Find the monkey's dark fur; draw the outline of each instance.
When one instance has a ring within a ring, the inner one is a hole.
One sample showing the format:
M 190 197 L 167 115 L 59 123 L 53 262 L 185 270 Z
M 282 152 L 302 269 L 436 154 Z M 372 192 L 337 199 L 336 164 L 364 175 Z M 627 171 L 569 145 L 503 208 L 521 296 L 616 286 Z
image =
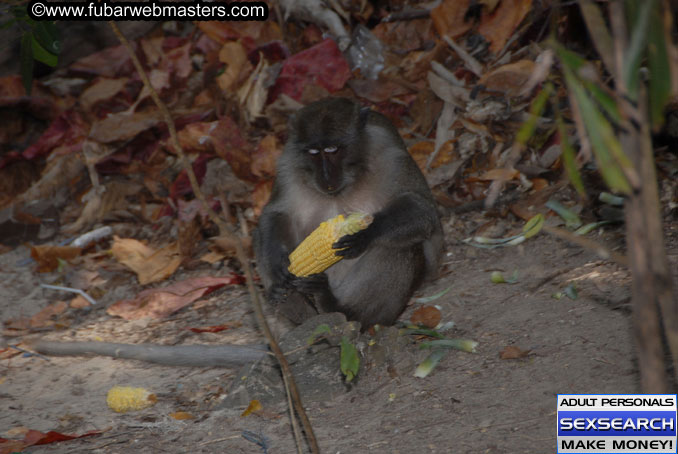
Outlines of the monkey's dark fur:
M 392 325 L 404 309 L 412 293 L 425 277 L 433 276 L 437 270 L 442 246 L 442 231 L 435 204 L 424 177 L 408 152 L 395 127 L 381 114 L 361 107 L 353 101 L 342 98 L 328 98 L 309 105 L 297 112 L 290 121 L 288 142 L 277 164 L 277 174 L 270 200 L 264 208 L 254 235 L 254 245 L 260 274 L 270 299 L 293 321 L 300 322 L 318 311 L 341 311 L 350 319 L 360 321 L 364 329 L 373 324 Z M 322 222 L 337 215 L 363 211 L 374 215 L 374 220 L 368 228 L 353 235 L 344 236 L 335 245 L 345 258 L 321 274 L 299 279 L 287 271 L 289 253 Z

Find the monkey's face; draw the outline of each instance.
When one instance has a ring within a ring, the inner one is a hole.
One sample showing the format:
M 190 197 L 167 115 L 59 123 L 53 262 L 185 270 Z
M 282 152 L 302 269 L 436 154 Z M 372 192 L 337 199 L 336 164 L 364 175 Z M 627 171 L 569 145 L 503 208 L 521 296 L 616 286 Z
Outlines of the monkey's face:
M 346 99 L 330 99 L 314 103 L 300 110 L 290 124 L 290 139 L 286 152 L 292 154 L 305 184 L 327 195 L 337 195 L 356 181 L 365 167 L 365 154 L 362 148 L 364 126 L 361 122 L 360 105 Z

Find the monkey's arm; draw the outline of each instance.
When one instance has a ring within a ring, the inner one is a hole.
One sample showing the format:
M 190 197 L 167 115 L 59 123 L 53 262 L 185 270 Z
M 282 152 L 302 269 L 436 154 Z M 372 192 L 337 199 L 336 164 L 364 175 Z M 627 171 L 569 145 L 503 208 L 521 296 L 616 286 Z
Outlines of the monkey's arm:
M 414 192 L 409 192 L 401 195 L 391 201 L 385 208 L 374 215 L 374 220 L 368 228 L 351 235 L 347 235 L 341 238 L 332 246 L 337 249 L 346 248 L 336 253 L 346 258 L 355 258 L 364 252 L 370 245 L 375 244 L 386 247 L 399 248 L 408 248 L 414 245 L 425 241 L 431 237 L 437 229 L 441 229 L 435 206 L 430 199 Z
M 152 344 L 124 344 L 89 341 L 81 342 L 55 342 L 40 340 L 29 344 L 36 352 L 47 355 L 66 356 L 94 355 L 137 360 L 171 366 L 210 367 L 228 367 L 240 365 L 255 361 L 267 354 L 267 346 L 259 345 L 184 345 L 168 346 Z

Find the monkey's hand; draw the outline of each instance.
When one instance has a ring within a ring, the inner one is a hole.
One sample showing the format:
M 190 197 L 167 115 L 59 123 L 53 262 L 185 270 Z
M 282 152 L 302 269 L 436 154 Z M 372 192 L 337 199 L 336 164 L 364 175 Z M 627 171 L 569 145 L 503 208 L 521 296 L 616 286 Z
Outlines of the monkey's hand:
M 374 232 L 374 230 L 371 226 L 354 234 L 349 235 L 345 235 L 332 245 L 333 249 L 342 249 L 335 252 L 336 255 L 348 259 L 356 258 L 364 252 L 372 241 Z

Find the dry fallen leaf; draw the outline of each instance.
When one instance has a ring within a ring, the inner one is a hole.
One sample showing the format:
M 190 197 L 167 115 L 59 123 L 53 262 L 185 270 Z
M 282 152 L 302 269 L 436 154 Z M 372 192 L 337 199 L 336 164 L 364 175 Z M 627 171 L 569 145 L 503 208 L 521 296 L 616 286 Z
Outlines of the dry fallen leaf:
M 438 34 L 441 36 L 447 36 L 455 38 L 464 34 L 473 27 L 473 21 L 465 21 L 465 16 L 471 3 L 470 0 L 445 0 L 431 11 L 431 18 Z
M 132 139 L 138 134 L 151 128 L 161 122 L 162 117 L 160 112 L 156 110 L 151 110 L 147 111 L 131 113 L 127 112 L 112 113 L 103 119 L 94 122 L 90 131 L 89 138 L 102 143 L 109 143 L 119 141 Z
M 490 50 L 495 54 L 499 53 L 530 10 L 532 2 L 532 0 L 503 0 L 491 15 L 483 15 L 478 30 L 490 43 Z
M 174 412 L 169 414 L 169 416 L 176 420 L 184 420 L 195 419 L 195 416 L 189 413 L 182 411 L 177 411 L 179 412 Z
M 210 240 L 213 242 L 214 247 L 211 247 L 211 249 L 215 249 L 219 252 L 222 252 L 231 256 L 234 256 L 236 251 L 236 243 L 238 240 L 234 238 L 232 234 L 227 234 L 227 235 L 215 237 Z M 243 238 L 240 241 L 247 254 L 251 256 L 252 245 L 252 241 L 250 236 Z
M 254 188 L 252 192 L 252 199 L 254 212 L 257 217 L 260 215 L 263 208 L 268 201 L 269 200 L 273 185 L 273 180 L 267 180 L 257 184 Z
M 198 333 L 215 333 L 230 329 L 235 328 L 242 326 L 242 322 L 235 322 L 231 323 L 227 323 L 219 325 L 200 327 L 188 328 L 191 332 Z
M 24 354 L 21 350 L 14 348 L 6 347 L 8 348 L 0 348 L 0 360 L 7 360 L 16 356 Z M 25 349 L 28 347 L 21 343 L 17 345 L 17 347 Z M 6 436 L 12 436 L 6 432 L 3 434 Z M 3 381 L 7 378 L 3 376 L 2 381 Z
M 141 285 L 159 281 L 171 276 L 181 263 L 181 258 L 178 244 L 175 242 L 156 250 L 136 240 L 128 238 L 124 240 L 114 235 L 114 240 L 111 251 L 116 260 L 129 268 L 136 273 Z
M 180 309 L 192 303 L 207 294 L 225 285 L 235 285 L 243 283 L 243 277 L 232 275 L 224 277 L 204 277 L 189 279 L 161 288 L 148 289 L 140 292 L 134 300 L 122 300 L 115 303 L 106 310 L 109 315 L 118 316 L 127 320 L 132 320 L 149 317 L 158 319 L 163 318 Z
M 253 68 L 247 57 L 245 49 L 240 42 L 232 41 L 225 43 L 219 54 L 219 60 L 227 65 L 226 69 L 217 79 L 220 89 L 226 94 L 233 94 L 234 89 L 242 83 L 252 71 Z
M 528 356 L 531 350 L 522 350 L 515 346 L 509 345 L 504 348 L 500 353 L 500 359 L 515 359 L 524 358 Z
M 239 416 L 244 417 L 248 416 L 253 413 L 259 411 L 263 408 L 261 404 L 258 400 L 251 400 L 247 408 L 247 409 Z
M 268 134 L 260 141 L 257 147 L 252 154 L 252 173 L 259 177 L 271 177 L 275 175 L 275 171 L 276 161 L 282 152 L 282 146 L 275 135 L 271 134 Z
M 271 67 L 266 59 L 261 58 L 255 69 L 250 74 L 248 78 L 242 85 L 237 93 L 239 102 L 245 109 L 247 119 L 251 122 L 263 116 L 263 111 L 268 98 L 268 89 L 274 79 L 269 68 Z
M 37 263 L 37 271 L 41 273 L 55 271 L 59 265 L 60 260 L 66 261 L 71 260 L 80 255 L 83 249 L 77 247 L 67 246 L 39 245 L 31 247 L 31 256 Z
M 226 256 L 225 254 L 211 251 L 201 256 L 199 260 L 203 261 L 210 264 L 214 264 L 223 260 Z
M 440 322 L 441 318 L 441 312 L 436 307 L 432 306 L 422 306 L 413 313 L 410 320 L 413 324 L 420 326 L 424 326 L 432 329 L 436 327 Z
M 129 80 L 128 78 L 124 77 L 118 79 L 102 78 L 98 79 L 83 91 L 79 98 L 79 103 L 86 111 L 90 111 L 97 103 L 107 101 L 114 97 L 124 89 Z
M 491 169 L 485 172 L 477 178 L 480 180 L 488 180 L 509 181 L 514 179 L 519 176 L 520 172 L 514 169 L 500 168 L 494 168 L 496 169 Z
M 506 95 L 510 97 L 518 95 L 525 84 L 530 78 L 535 69 L 535 64 L 533 61 L 524 59 L 501 66 L 485 74 L 479 79 L 478 84 L 483 85 L 489 90 L 502 92 Z
M 57 301 L 57 302 L 50 304 L 37 313 L 31 317 L 30 322 L 31 328 L 38 328 L 47 326 L 51 326 L 53 323 L 53 318 L 65 312 L 68 308 L 68 304 L 63 301 Z
M 352 76 L 348 63 L 334 40 L 327 38 L 319 44 L 304 50 L 290 57 L 283 62 L 282 68 L 274 86 L 271 90 L 270 98 L 272 102 L 284 93 L 296 100 L 302 100 L 304 91 L 312 87 L 321 87 L 331 93 L 341 89 Z
M 85 298 L 82 295 L 78 295 L 72 299 L 69 304 L 70 307 L 75 309 L 79 309 L 86 308 L 91 306 L 91 303 Z

